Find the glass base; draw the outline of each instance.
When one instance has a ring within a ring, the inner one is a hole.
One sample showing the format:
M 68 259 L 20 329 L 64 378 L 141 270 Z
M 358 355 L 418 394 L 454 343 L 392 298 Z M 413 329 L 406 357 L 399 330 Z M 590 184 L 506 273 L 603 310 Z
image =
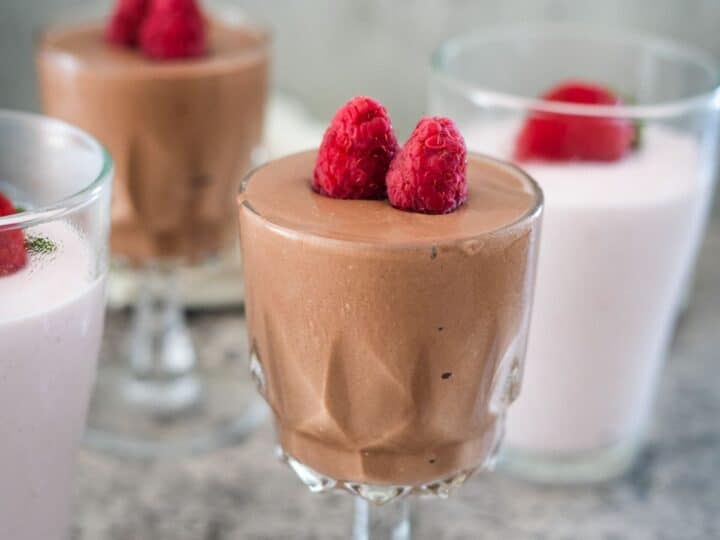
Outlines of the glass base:
M 143 459 L 165 457 L 179 457 L 206 452 L 238 444 L 256 429 L 268 416 L 268 408 L 257 394 L 249 377 L 243 377 L 220 371 L 211 373 L 194 370 L 183 376 L 165 381 L 139 379 L 131 377 L 129 367 L 123 363 L 101 362 L 98 380 L 91 403 L 88 425 L 84 441 L 87 446 L 126 458 Z
M 237 278 L 242 272 L 240 261 L 237 256 L 237 250 L 234 245 L 217 257 L 206 261 L 198 265 L 183 267 L 178 270 L 178 295 L 183 306 L 188 309 L 210 309 L 235 308 L 242 306 L 244 298 L 243 280 Z M 112 262 L 108 284 L 108 308 L 119 309 L 131 307 L 134 303 L 143 278 L 142 274 L 115 256 Z
M 513 476 L 539 483 L 567 485 L 603 482 L 617 478 L 625 474 L 633 465 L 643 446 L 643 441 L 640 437 L 629 440 L 622 441 L 613 445 L 590 451 L 567 454 L 548 454 L 531 452 L 509 447 L 502 448 L 498 461 L 498 469 Z
M 488 465 L 478 467 L 462 471 L 445 478 L 418 486 L 404 485 L 372 485 L 334 479 L 316 471 L 285 453 L 279 445 L 276 450 L 278 459 L 288 464 L 298 477 L 308 488 L 312 493 L 320 493 L 335 490 L 341 490 L 357 496 L 376 505 L 384 505 L 401 499 L 411 494 L 423 496 L 432 496 L 442 498 L 447 498 L 453 490 L 463 484 L 476 472 L 481 469 L 488 470 Z

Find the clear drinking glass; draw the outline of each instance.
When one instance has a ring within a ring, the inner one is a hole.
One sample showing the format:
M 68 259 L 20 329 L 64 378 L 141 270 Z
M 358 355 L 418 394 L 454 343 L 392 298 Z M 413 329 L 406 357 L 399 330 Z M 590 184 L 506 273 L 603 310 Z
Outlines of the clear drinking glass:
M 501 464 L 508 470 L 529 478 L 555 482 L 596 481 L 620 474 L 632 464 L 646 436 L 653 400 L 680 302 L 691 274 L 711 204 L 718 145 L 718 70 L 712 59 L 700 51 L 671 41 L 602 28 L 568 25 L 532 25 L 506 28 L 458 37 L 445 42 L 432 56 L 429 101 L 430 112 L 455 117 L 470 149 L 505 159 L 513 159 L 515 140 L 526 118 L 595 119 L 633 123 L 636 131 L 634 148 L 621 160 L 610 162 L 573 162 L 523 161 L 520 165 L 540 183 L 546 197 L 543 237 L 523 393 L 508 417 L 508 431 Z M 624 98 L 624 106 L 599 106 L 540 101 L 537 97 L 553 86 L 568 79 L 585 80 L 609 87 Z
M 517 395 L 527 333 L 542 208 L 542 195 L 535 182 L 515 167 L 478 155 L 469 156 L 469 166 L 483 178 L 513 180 L 528 202 L 510 219 L 481 233 L 464 230 L 461 216 L 441 241 L 418 234 L 417 224 L 446 223 L 447 216 L 428 216 L 389 209 L 397 221 L 376 241 L 357 235 L 353 225 L 348 234 L 314 228 L 307 223 L 320 213 L 337 223 L 338 203 L 362 209 L 364 204 L 388 204 L 376 201 L 337 201 L 318 196 L 303 204 L 311 218 L 294 220 L 297 204 L 286 197 L 268 203 L 281 211 L 264 210 L 252 187 L 298 171 L 311 171 L 317 152 L 310 151 L 271 162 L 247 176 L 239 197 L 240 229 L 252 371 L 259 391 L 273 409 L 279 444 L 279 454 L 313 493 L 341 489 L 357 496 L 353 539 L 410 539 L 408 495 L 446 496 L 476 471 L 491 467 L 504 430 L 505 410 Z M 376 207 L 349 220 L 366 228 Z M 392 235 L 414 231 L 409 242 Z
M 107 45 L 103 40 L 103 28 L 109 13 L 97 14 L 97 9 L 71 14 L 45 28 L 37 43 L 37 66 L 44 112 L 69 121 L 93 133 L 106 144 L 116 161 L 117 177 L 113 194 L 111 243 L 114 265 L 135 272 L 139 286 L 127 346 L 122 355 L 103 359 L 91 408 L 87 441 L 93 445 L 123 455 L 144 457 L 184 455 L 238 443 L 265 417 L 265 410 L 255 396 L 250 381 L 237 377 L 224 359 L 204 358 L 194 347 L 178 292 L 178 271 L 212 262 L 229 250 L 236 251 L 234 194 L 239 181 L 251 166 L 252 156 L 260 144 L 269 76 L 269 33 L 246 20 L 242 12 L 223 2 L 204 2 L 203 6 L 209 17 L 210 52 L 203 58 L 165 62 L 147 60 L 140 52 Z
M 0 538 L 19 540 L 66 538 L 69 521 L 71 482 L 76 445 L 84 429 L 103 328 L 109 233 L 112 162 L 104 148 L 88 134 L 62 122 L 30 114 L 0 111 L 0 192 L 11 199 L 18 213 L 0 217 L 0 262 L 7 260 L 8 242 L 17 242 L 19 230 L 28 255 L 25 266 L 9 274 L 0 271 L 0 451 Z

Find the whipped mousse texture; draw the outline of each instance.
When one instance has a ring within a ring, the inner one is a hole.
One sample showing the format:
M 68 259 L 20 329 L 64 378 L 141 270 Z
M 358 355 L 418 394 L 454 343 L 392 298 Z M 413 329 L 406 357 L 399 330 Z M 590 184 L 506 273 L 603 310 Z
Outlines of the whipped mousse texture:
M 338 480 L 377 485 L 417 486 L 481 467 L 493 456 L 502 436 L 505 408 L 515 398 L 521 370 L 537 246 L 540 209 L 530 181 L 514 167 L 474 156 L 468 160 L 468 202 L 452 214 L 426 215 L 393 209 L 385 200 L 336 200 L 314 193 L 310 187 L 316 152 L 310 151 L 271 162 L 250 176 L 239 197 L 241 246 L 243 250 L 248 323 L 253 357 L 260 371 L 261 391 L 273 410 L 281 446 L 289 456 L 316 471 Z
M 561 457 L 626 444 L 638 444 L 645 430 L 682 289 L 702 231 L 704 207 L 711 188 L 711 178 L 701 170 L 700 149 L 693 137 L 663 126 L 647 124 L 643 131 L 641 147 L 620 161 L 609 163 L 574 162 L 568 163 L 526 162 L 521 166 L 541 184 L 547 202 L 523 392 L 508 416 L 507 448 L 548 457 Z M 491 122 L 466 129 L 467 147 L 501 158 L 510 156 L 519 124 L 512 122 Z
M 31 254 L 30 264 L 17 273 L 0 278 L 0 432 L 0 538 L 16 540 L 43 540 L 62 537 L 69 524 L 69 509 L 75 448 L 83 430 L 103 325 L 104 290 L 103 280 L 90 277 L 97 274 L 95 259 L 87 243 L 75 228 L 63 221 L 34 226 L 25 232 L 28 237 L 44 237 L 56 247 L 47 254 Z

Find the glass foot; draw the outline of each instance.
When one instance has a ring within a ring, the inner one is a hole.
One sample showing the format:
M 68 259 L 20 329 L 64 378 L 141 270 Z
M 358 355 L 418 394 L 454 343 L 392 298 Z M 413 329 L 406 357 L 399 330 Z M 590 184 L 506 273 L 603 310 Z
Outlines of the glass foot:
M 411 494 L 447 498 L 453 490 L 461 485 L 480 469 L 488 469 L 483 466 L 462 471 L 442 479 L 421 485 L 414 486 L 406 485 L 372 485 L 334 479 L 316 471 L 285 453 L 279 446 L 277 452 L 278 458 L 289 465 L 299 478 L 308 488 L 312 493 L 321 493 L 337 489 L 345 491 L 376 505 L 383 505 L 400 500 Z
M 566 485 L 592 483 L 607 481 L 622 476 L 631 468 L 643 446 L 643 439 L 639 437 L 595 450 L 568 454 L 558 454 L 536 453 L 509 447 L 502 449 L 498 462 L 498 469 L 514 476 L 528 480 L 541 483 Z
M 268 416 L 268 408 L 257 395 L 249 377 L 227 373 L 216 373 L 191 372 L 182 377 L 166 381 L 145 381 L 130 377 L 126 365 L 113 366 L 109 361 L 100 371 L 91 405 L 85 440 L 87 446 L 122 457 L 141 459 L 165 457 L 179 457 L 206 452 L 238 444 L 258 427 Z
M 352 540 L 411 540 L 411 516 L 409 499 L 403 499 L 393 504 L 378 506 L 360 498 L 356 498 L 352 534 Z

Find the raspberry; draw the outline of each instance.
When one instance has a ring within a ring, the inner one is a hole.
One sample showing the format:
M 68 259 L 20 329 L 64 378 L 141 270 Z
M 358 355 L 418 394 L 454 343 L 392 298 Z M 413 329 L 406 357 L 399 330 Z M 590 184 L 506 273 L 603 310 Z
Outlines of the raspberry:
M 147 16 L 140 29 L 140 45 L 147 56 L 161 60 L 188 58 L 202 56 L 207 51 L 207 31 L 205 19 L 195 0 L 153 0 Z
M 387 176 L 387 185 L 389 201 L 396 208 L 429 214 L 442 214 L 452 212 L 467 200 L 467 187 L 466 176 L 467 162 L 465 141 L 451 119 L 440 117 L 432 117 L 421 120 L 392 164 Z
M 355 97 L 337 111 L 325 133 L 318 154 L 313 177 L 313 188 L 316 192 L 330 197 L 344 199 L 383 199 L 386 192 L 385 177 L 389 167 L 398 150 L 398 145 L 387 110 L 379 102 L 367 97 Z
M 615 161 L 620 159 L 633 147 L 636 137 L 636 128 L 629 119 L 558 114 L 541 112 L 534 112 L 526 121 L 516 141 L 514 157 L 519 161 L 526 161 L 536 159 L 552 161 L 568 161 L 572 160 L 595 161 Z M 610 106 L 622 104 L 621 98 L 604 88 L 587 82 L 571 81 L 555 87 L 541 97 L 548 101 Z
M 146 15 L 149 0 L 119 0 L 115 10 L 105 30 L 105 37 L 107 42 L 117 45 L 128 47 L 132 47 L 138 44 L 140 27 Z
M 0 277 L 8 275 L 18 271 L 24 267 L 27 263 L 27 253 L 23 231 L 19 229 L 0 230 Z M 14 206 L 9 199 L 0 192 L 0 217 L 15 214 L 16 210 Z

